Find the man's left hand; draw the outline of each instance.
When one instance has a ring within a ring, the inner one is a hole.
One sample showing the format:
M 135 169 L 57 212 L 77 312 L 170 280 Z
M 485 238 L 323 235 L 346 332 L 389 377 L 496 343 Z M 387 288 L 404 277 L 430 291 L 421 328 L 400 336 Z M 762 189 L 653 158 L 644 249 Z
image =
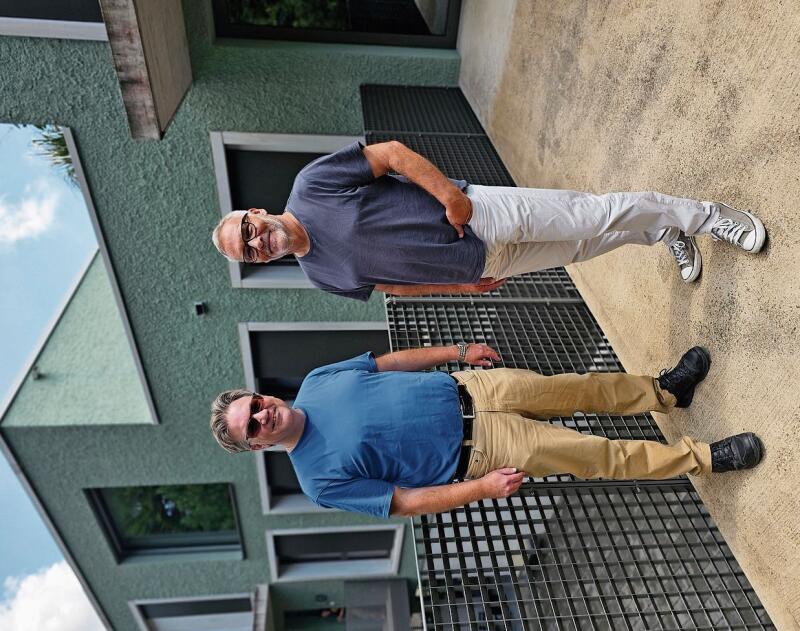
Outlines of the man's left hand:
M 461 191 L 457 191 L 445 206 L 446 217 L 449 223 L 454 227 L 458 234 L 459 238 L 463 238 L 464 234 L 463 226 L 469 222 L 472 216 L 473 209 L 471 201 L 468 196 Z
M 471 365 L 476 365 L 480 366 L 491 367 L 493 361 L 500 361 L 501 359 L 498 353 L 493 349 L 487 345 L 483 344 L 476 344 L 472 343 L 467 345 L 466 357 L 464 361 Z

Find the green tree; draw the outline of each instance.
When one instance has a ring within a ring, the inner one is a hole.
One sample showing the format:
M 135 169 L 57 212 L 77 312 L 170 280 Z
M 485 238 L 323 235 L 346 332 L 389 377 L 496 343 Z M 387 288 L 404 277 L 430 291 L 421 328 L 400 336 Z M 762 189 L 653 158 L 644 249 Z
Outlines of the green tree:
M 348 30 L 347 7 L 345 0 L 227 0 L 229 20 L 234 23 L 280 27 Z
M 119 534 L 125 537 L 131 537 L 164 534 L 227 532 L 235 530 L 235 522 L 227 484 L 208 484 L 204 485 L 180 485 L 112 488 L 103 490 L 103 496 L 116 524 Z
M 33 149 L 36 154 L 44 158 L 55 168 L 62 173 L 65 180 L 71 185 L 78 188 L 78 184 L 73 163 L 69 151 L 64 134 L 57 126 L 38 126 L 34 126 L 39 132 L 39 137 L 32 140 Z

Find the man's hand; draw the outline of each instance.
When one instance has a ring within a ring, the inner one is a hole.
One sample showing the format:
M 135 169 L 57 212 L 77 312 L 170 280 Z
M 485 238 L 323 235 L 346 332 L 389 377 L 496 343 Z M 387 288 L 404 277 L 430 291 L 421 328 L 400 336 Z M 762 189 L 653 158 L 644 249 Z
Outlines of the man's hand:
M 522 483 L 524 476 L 524 472 L 519 472 L 514 468 L 501 468 L 488 473 L 480 479 L 484 489 L 485 497 L 494 498 L 501 498 L 508 497 L 516 492 Z
M 484 293 L 489 292 L 503 285 L 507 279 L 501 279 L 497 280 L 491 277 L 480 278 L 479 283 L 471 284 L 447 285 L 449 289 L 448 293 Z M 444 291 L 439 293 L 445 293 Z
M 485 366 L 489 367 L 492 366 L 492 361 L 500 361 L 500 356 L 496 351 L 487 345 L 471 343 L 467 345 L 466 356 L 464 362 L 473 365 Z
M 467 224 L 471 219 L 473 210 L 471 201 L 468 196 L 459 190 L 456 190 L 445 205 L 445 212 L 448 222 L 454 227 L 458 234 L 459 238 L 463 238 L 464 234 L 463 225 Z

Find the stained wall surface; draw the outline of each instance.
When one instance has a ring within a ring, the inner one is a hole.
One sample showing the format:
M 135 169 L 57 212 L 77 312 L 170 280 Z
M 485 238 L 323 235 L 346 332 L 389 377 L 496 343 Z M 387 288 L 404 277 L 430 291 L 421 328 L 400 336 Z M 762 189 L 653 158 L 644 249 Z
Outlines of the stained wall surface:
M 228 456 L 214 443 L 208 430 L 209 403 L 219 391 L 243 385 L 244 379 L 237 329 L 238 322 L 384 320 L 380 297 L 365 304 L 305 289 L 289 290 L 233 289 L 226 262 L 215 251 L 208 238 L 219 214 L 209 135 L 211 131 L 354 135 L 362 132 L 358 86 L 363 83 L 456 85 L 459 63 L 456 51 L 364 46 L 266 42 L 215 42 L 208 2 L 186 1 L 184 7 L 194 81 L 162 141 L 132 141 L 107 43 L 0 36 L 0 122 L 53 123 L 72 128 L 158 414 L 159 425 L 123 424 L 101 430 L 95 427 L 0 427 L 0 431 L 32 483 L 116 631 L 136 629 L 126 600 L 246 592 L 268 579 L 265 529 L 375 522 L 341 513 L 263 516 L 254 460 L 251 455 Z M 244 559 L 117 564 L 82 490 L 99 486 L 228 482 L 233 483 L 244 545 Z M 275 586 L 270 597 L 277 611 L 317 607 L 316 593 L 341 601 L 340 582 L 318 581 Z M 412 541 L 406 536 L 400 570 L 412 589 L 416 579 Z M 197 318 L 192 303 L 205 300 L 208 312 Z
M 769 243 L 761 254 L 750 256 L 707 238 L 698 240 L 704 259 L 703 277 L 693 285 L 682 284 L 675 264 L 664 247 L 628 247 L 568 269 L 629 372 L 651 374 L 672 365 L 685 349 L 699 343 L 710 350 L 714 363 L 691 408 L 658 418 L 664 434 L 672 440 L 685 433 L 709 441 L 743 431 L 756 431 L 766 444 L 766 460 L 753 471 L 692 480 L 776 624 L 782 629 L 800 629 L 800 457 L 800 420 L 796 392 L 800 379 L 800 296 L 797 200 L 800 196 L 800 80 L 796 63 L 800 55 L 800 5 L 793 2 L 561 2 L 486 2 L 466 1 L 459 45 L 462 56 L 461 84 L 518 185 L 606 192 L 617 190 L 656 190 L 680 196 L 723 201 L 755 211 L 768 227 Z

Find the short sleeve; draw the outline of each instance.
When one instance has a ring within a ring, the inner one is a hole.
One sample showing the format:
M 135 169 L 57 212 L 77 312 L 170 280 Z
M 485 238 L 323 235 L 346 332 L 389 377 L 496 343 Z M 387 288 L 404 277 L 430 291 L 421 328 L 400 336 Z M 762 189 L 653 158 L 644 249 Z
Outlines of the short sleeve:
M 386 518 L 390 517 L 390 507 L 394 489 L 394 485 L 384 480 L 368 479 L 357 479 L 332 482 L 323 489 L 316 501 L 320 506 L 365 514 L 378 517 Z
M 369 351 L 361 355 L 345 360 L 314 369 L 308 376 L 317 375 L 339 371 L 354 370 L 362 370 L 368 372 L 378 372 L 376 360 L 372 351 Z
M 347 290 L 338 288 L 316 281 L 312 279 L 312 283 L 318 288 L 324 291 L 335 295 L 358 300 L 364 302 L 368 301 L 376 287 L 373 285 L 365 285 L 352 289 Z
M 310 163 L 299 172 L 298 177 L 306 183 L 328 189 L 341 189 L 355 187 L 369 184 L 375 180 L 372 170 L 363 152 L 363 145 L 357 141 L 331 154 L 322 157 Z

